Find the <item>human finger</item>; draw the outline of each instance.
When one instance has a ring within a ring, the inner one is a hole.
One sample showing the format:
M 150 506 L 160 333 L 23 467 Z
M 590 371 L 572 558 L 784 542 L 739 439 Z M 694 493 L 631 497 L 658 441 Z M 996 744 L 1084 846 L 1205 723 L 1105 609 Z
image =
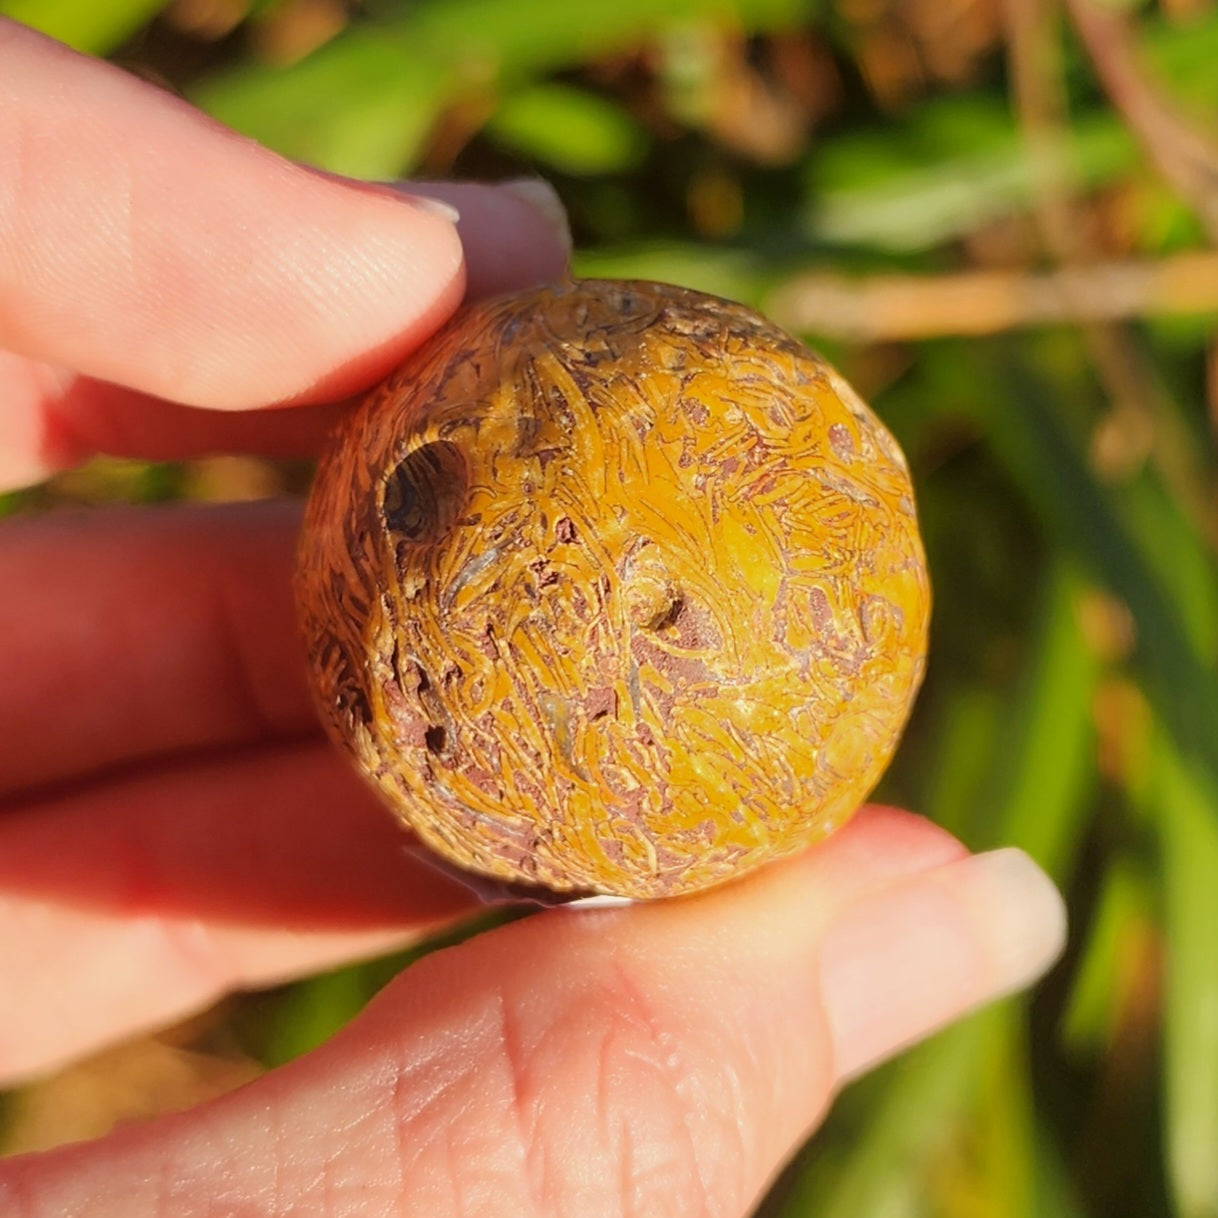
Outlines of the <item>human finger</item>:
M 81 780 L 113 768 L 183 753 L 234 748 L 316 732 L 291 593 L 291 566 L 300 508 L 287 500 L 225 506 L 175 505 L 68 512 L 0 521 L 0 671 L 0 804 L 39 786 Z
M 9 1082 L 47 1071 L 83 1053 L 195 1013 L 235 989 L 267 985 L 392 949 L 473 909 L 471 893 L 408 853 L 408 839 L 336 751 L 321 741 L 246 750 L 160 764 L 42 797 L 0 816 L 0 1030 L 0 1079 Z
M 0 346 L 18 354 L 178 401 L 231 409 L 306 397 L 333 398 L 372 378 L 444 320 L 459 301 L 465 283 L 461 247 L 451 217 L 385 188 L 318 175 L 230 132 L 167 92 L 7 21 L 0 25 L 0 80 L 4 81 L 0 131 Z
M 279 410 L 220 411 L 187 405 L 45 365 L 0 349 L 0 493 L 29 486 L 100 455 L 157 462 L 179 461 L 219 454 L 241 453 L 276 458 L 303 458 L 317 455 L 349 402 L 315 403 Z
M 475 182 L 407 181 L 393 184 L 394 188 L 414 198 L 429 198 L 451 204 L 461 216 L 458 226 L 466 261 L 466 299 L 477 299 L 556 279 L 567 273 L 572 241 L 565 210 L 554 188 L 540 177 L 509 180 L 493 186 Z
M 1062 943 L 1062 906 L 1048 881 L 1029 862 L 979 863 L 923 821 L 871 809 L 817 849 L 700 897 L 606 911 L 559 911 L 526 920 L 427 958 L 406 973 L 330 1044 L 261 1081 L 204 1108 L 82 1146 L 8 1163 L 0 1175 L 0 1198 L 20 1199 L 28 1218 L 73 1211 L 83 1198 L 102 1199 L 92 1213 L 136 1218 L 169 1210 L 185 1218 L 221 1207 L 261 1216 L 321 1212 L 337 1198 L 359 1198 L 380 1212 L 469 1215 L 623 1214 L 744 1216 L 793 1148 L 820 1118 L 846 1068 L 854 1066 L 841 1016 L 855 999 L 840 970 L 821 961 L 825 946 L 888 907 L 887 940 L 858 939 L 878 977 L 902 949 L 924 970 L 928 990 L 946 970 L 953 980 L 937 1010 L 915 1003 L 901 1027 L 902 994 L 891 988 L 893 1051 L 967 1008 L 1029 981 L 1050 962 Z M 926 938 L 922 915 L 949 934 Z
M 0 438 L 4 485 L 19 485 L 52 468 L 55 428 L 64 422 L 45 414 L 63 371 L 198 407 L 229 408 L 340 398 L 378 378 L 445 319 L 461 300 L 465 279 L 462 244 L 451 208 L 435 199 L 312 172 L 229 132 L 174 96 L 0 18 L 0 346 L 25 362 L 7 361 Z M 515 252 L 476 269 L 477 279 L 487 285 L 523 274 L 548 275 L 566 259 L 552 214 L 546 219 L 518 185 L 503 191 L 469 189 L 470 206 Z M 486 250 L 474 222 L 467 234 L 472 246 Z
M 0 419 L 0 488 L 24 485 L 98 454 L 163 461 L 184 459 L 220 452 L 254 453 L 275 457 L 316 455 L 346 403 L 319 403 L 296 407 L 290 411 L 218 411 L 173 401 L 118 384 L 0 350 L 0 400 L 6 404 Z M 461 210 L 457 230 L 465 255 L 468 300 L 560 277 L 566 271 L 570 240 L 562 207 L 553 189 L 538 179 L 492 185 L 476 183 L 406 183 L 396 189 L 455 204 Z M 284 283 L 285 294 L 294 290 L 292 283 Z

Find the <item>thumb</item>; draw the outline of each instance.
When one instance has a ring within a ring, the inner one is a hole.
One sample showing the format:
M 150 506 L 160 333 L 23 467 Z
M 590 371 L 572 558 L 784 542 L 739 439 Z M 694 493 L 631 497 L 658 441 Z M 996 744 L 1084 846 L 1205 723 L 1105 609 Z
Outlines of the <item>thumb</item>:
M 430 956 L 388 988 L 357 1021 L 321 1050 L 210 1106 L 88 1145 L 12 1162 L 0 1173 L 0 1196 L 29 1218 L 86 1212 L 95 1218 L 239 1213 L 266 1218 L 347 1212 L 414 1215 L 701 1215 L 743 1218 L 799 1140 L 816 1124 L 841 1079 L 976 1005 L 1033 979 L 1061 949 L 1062 904 L 1045 877 L 1018 851 L 969 858 L 956 842 L 917 817 L 870 808 L 821 847 L 703 896 L 622 909 L 550 911 Z

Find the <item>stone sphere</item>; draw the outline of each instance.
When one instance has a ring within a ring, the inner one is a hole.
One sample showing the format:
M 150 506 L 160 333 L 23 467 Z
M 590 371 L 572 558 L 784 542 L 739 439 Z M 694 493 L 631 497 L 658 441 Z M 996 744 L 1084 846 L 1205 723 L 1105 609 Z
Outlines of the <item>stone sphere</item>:
M 323 722 L 406 825 L 436 853 L 465 870 L 555 890 L 652 898 L 697 891 L 809 845 L 842 824 L 878 781 L 894 750 L 924 670 L 930 591 L 906 462 L 891 435 L 836 372 L 804 346 L 746 307 L 677 287 L 647 282 L 581 281 L 543 287 L 467 307 L 344 419 L 319 467 L 299 543 L 297 591 L 312 677 Z

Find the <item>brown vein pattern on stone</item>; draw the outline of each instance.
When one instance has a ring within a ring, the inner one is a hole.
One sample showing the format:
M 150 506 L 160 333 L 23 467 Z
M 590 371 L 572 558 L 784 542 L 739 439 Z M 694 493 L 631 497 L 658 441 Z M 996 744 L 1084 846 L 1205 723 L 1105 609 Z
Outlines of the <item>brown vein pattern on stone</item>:
M 298 588 L 306 640 L 325 724 L 419 837 L 460 866 L 513 881 L 647 898 L 692 891 L 804 846 L 840 825 L 872 788 L 890 758 L 923 671 L 930 594 L 905 461 L 890 434 L 832 368 L 747 308 L 675 287 L 648 283 L 586 281 L 544 288 L 470 307 L 355 410 L 320 466 L 301 537 Z

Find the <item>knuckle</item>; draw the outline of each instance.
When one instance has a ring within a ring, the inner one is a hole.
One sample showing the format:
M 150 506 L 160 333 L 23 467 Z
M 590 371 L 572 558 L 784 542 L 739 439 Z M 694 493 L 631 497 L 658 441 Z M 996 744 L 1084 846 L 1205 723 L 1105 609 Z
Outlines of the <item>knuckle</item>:
M 539 1011 L 529 995 L 499 992 L 499 1060 L 511 1106 L 510 1130 L 517 1142 L 532 1211 L 538 1215 L 619 1218 L 663 1218 L 667 1215 L 710 1218 L 738 1212 L 742 1206 L 742 1117 L 739 1082 L 721 1051 L 701 1051 L 689 1032 L 664 1014 L 631 962 L 613 959 L 594 975 L 581 978 L 552 1009 Z

